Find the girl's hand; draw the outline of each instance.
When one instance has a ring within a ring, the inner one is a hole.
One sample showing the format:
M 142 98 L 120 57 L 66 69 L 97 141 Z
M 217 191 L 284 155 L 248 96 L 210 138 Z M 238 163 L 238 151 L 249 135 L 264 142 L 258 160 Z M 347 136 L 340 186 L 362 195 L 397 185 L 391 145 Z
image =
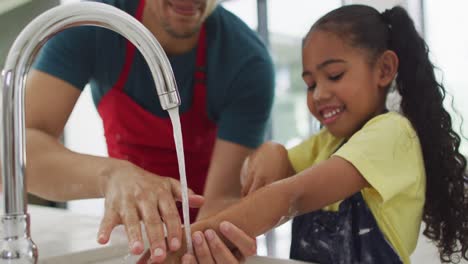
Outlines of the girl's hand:
M 280 144 L 273 142 L 267 142 L 262 145 L 244 161 L 241 171 L 241 175 L 242 195 L 245 196 L 254 191 L 273 182 L 286 178 L 294 174 L 294 171 L 288 157 L 288 153 L 285 147 Z
M 245 258 L 256 254 L 256 239 L 250 237 L 241 230 L 229 222 L 224 221 L 220 224 L 219 229 L 222 235 L 233 244 L 236 248 L 231 251 L 223 242 L 213 229 L 208 229 L 203 233 L 199 231 L 193 233 L 192 236 L 195 256 L 189 254 L 185 254 L 182 259 L 182 264 L 236 264 L 244 262 Z
M 245 259 L 245 258 L 256 254 L 256 239 L 249 236 L 243 231 L 229 222 L 223 221 L 219 226 L 219 231 L 224 237 L 225 241 L 229 242 L 234 249 L 230 249 L 212 229 L 208 229 L 203 232 L 197 231 L 192 234 L 192 238 L 195 256 L 190 254 L 186 253 L 185 239 L 183 239 L 183 245 L 181 249 L 176 252 L 170 252 L 164 262 L 167 264 L 177 263 L 210 264 L 235 264 L 242 263 Z M 137 262 L 137 264 L 156 263 L 162 263 L 150 260 L 150 252 L 147 250 Z
M 119 160 L 103 184 L 103 192 L 105 199 L 105 212 L 99 229 L 98 242 L 104 244 L 108 242 L 113 228 L 120 224 L 125 225 L 129 243 L 130 252 L 137 255 L 142 253 L 144 249 L 140 220 L 144 223 L 148 239 L 150 244 L 151 260 L 161 263 L 166 257 L 166 253 L 169 249 L 175 251 L 180 248 L 182 240 L 182 233 L 181 222 L 175 200 L 181 200 L 181 187 L 179 182 L 171 178 L 158 176 L 148 172 L 126 161 Z M 200 207 L 203 203 L 203 197 L 194 194 L 190 190 L 189 201 L 190 207 Z M 167 227 L 167 249 L 163 226 Z

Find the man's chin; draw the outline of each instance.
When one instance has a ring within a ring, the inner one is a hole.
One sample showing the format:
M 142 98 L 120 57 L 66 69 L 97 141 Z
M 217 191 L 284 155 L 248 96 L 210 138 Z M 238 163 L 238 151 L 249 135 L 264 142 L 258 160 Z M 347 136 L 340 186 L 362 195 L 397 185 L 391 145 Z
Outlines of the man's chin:
M 166 32 L 170 35 L 175 38 L 184 39 L 190 38 L 196 35 L 198 32 L 200 28 L 200 26 L 199 26 L 192 29 L 187 29 L 181 30 L 183 29 L 177 29 L 170 27 L 165 27 Z

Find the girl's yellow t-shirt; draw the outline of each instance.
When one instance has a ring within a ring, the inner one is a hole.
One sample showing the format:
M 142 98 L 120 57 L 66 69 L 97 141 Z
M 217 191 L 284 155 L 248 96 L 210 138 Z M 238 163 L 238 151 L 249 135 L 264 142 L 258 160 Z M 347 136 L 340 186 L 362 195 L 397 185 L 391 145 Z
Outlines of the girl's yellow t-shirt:
M 323 129 L 317 134 L 293 148 L 289 150 L 289 158 L 296 172 L 299 172 L 319 162 L 327 159 L 331 156 L 338 156 L 350 162 L 361 174 L 367 181 L 371 187 L 361 190 L 363 197 L 374 216 L 379 227 L 404 263 L 410 263 L 410 255 L 415 249 L 419 233 L 425 199 L 426 179 L 422 152 L 419 140 L 409 120 L 394 111 L 377 116 L 370 120 L 343 145 L 344 140 L 333 136 L 327 129 Z M 327 210 L 338 210 L 339 202 L 323 208 Z

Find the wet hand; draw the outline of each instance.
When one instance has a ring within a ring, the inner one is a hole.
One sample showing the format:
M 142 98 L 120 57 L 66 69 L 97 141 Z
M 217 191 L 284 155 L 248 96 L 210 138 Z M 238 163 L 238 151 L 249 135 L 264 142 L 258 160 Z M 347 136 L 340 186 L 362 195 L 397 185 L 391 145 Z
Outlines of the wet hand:
M 157 263 L 163 262 L 168 250 L 175 251 L 181 247 L 182 233 L 181 222 L 175 201 L 181 199 L 181 187 L 179 182 L 171 178 L 158 176 L 148 172 L 126 161 L 118 161 L 114 169 L 110 172 L 106 181 L 103 185 L 103 192 L 105 199 L 105 212 L 98 232 L 98 242 L 104 244 L 108 242 L 112 231 L 117 225 L 124 224 L 129 242 L 129 249 L 132 254 L 141 254 L 144 249 L 140 221 L 143 221 L 150 246 L 151 254 L 151 260 Z M 189 191 L 189 206 L 198 208 L 202 205 L 204 200 L 202 196 L 196 195 Z M 164 233 L 164 224 L 167 229 L 167 245 Z
M 221 233 L 235 248 L 230 250 L 217 234 L 214 230 L 209 229 L 203 232 L 198 231 L 193 233 L 192 236 L 195 256 L 189 254 L 185 254 L 182 259 L 182 264 L 236 264 L 244 262 L 245 258 L 256 254 L 256 242 L 255 238 L 251 238 L 240 229 L 228 222 L 225 221 L 220 224 L 219 229 Z
M 288 153 L 285 147 L 280 144 L 273 142 L 267 142 L 262 145 L 244 161 L 241 171 L 241 174 L 242 196 L 245 196 L 264 186 L 292 175 L 293 171 L 288 157 Z

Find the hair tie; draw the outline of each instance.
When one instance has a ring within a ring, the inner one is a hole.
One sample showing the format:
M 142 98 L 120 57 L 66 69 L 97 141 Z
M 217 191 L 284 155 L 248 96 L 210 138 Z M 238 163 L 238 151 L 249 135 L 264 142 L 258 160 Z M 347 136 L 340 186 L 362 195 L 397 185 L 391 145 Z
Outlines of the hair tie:
M 392 27 L 391 18 L 391 14 L 392 10 L 390 9 L 386 9 L 381 15 L 382 18 L 384 22 L 388 27 L 390 30 Z

